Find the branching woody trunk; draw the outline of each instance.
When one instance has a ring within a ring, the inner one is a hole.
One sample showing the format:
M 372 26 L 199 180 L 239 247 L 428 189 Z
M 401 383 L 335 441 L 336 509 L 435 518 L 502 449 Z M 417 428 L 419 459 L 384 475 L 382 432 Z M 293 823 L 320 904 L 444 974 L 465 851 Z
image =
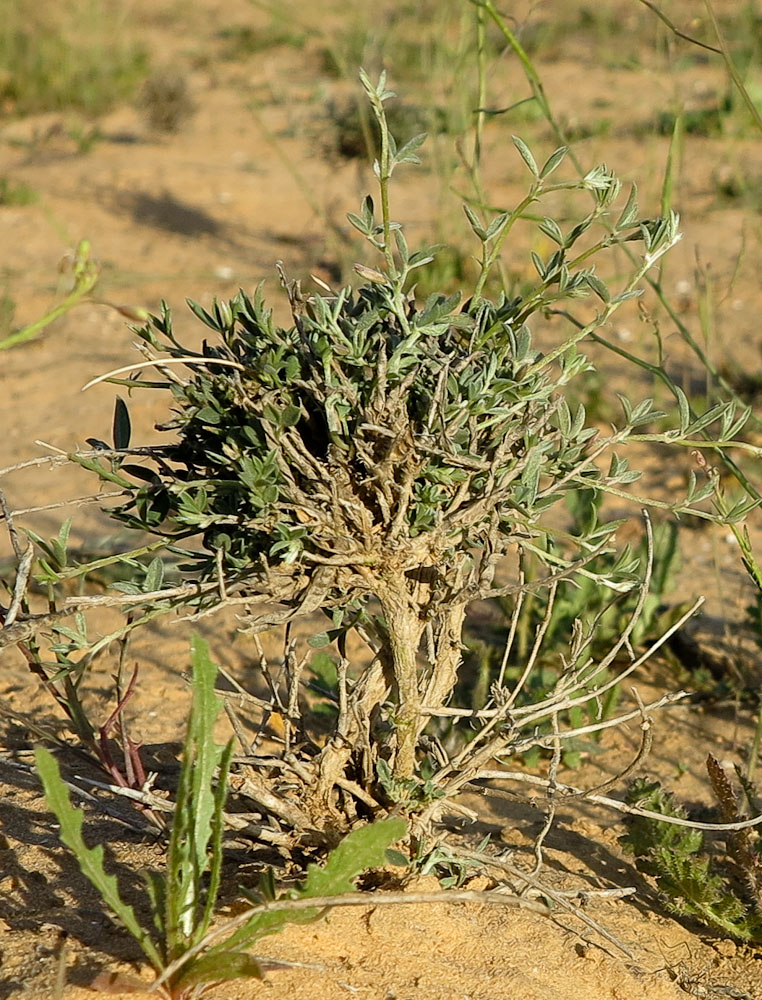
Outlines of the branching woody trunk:
M 412 599 L 404 577 L 398 580 L 388 581 L 378 588 L 378 596 L 386 624 L 399 706 L 395 721 L 397 748 L 393 771 L 396 778 L 411 778 L 415 772 L 415 753 L 419 729 L 421 701 L 418 678 L 417 656 L 425 625 L 420 608 Z
M 429 720 L 429 714 L 421 708 L 440 708 L 449 697 L 455 685 L 461 660 L 462 628 L 465 615 L 465 605 L 460 604 L 443 611 L 432 623 L 427 649 L 429 660 L 428 679 L 425 685 L 419 674 L 418 656 L 422 638 L 427 626 L 424 610 L 430 592 L 429 585 L 416 581 L 414 597 L 411 593 L 410 581 L 402 573 L 398 578 L 385 580 L 378 588 L 378 597 L 385 620 L 399 706 L 395 720 L 397 747 L 393 770 L 395 777 L 403 779 L 412 777 L 416 769 L 415 753 L 419 736 Z
M 439 709 L 447 702 L 456 684 L 462 659 L 462 634 L 466 611 L 466 604 L 458 604 L 443 611 L 433 623 L 433 659 L 430 676 L 422 701 L 424 708 Z M 420 733 L 432 716 L 425 712 L 419 722 L 418 733 Z

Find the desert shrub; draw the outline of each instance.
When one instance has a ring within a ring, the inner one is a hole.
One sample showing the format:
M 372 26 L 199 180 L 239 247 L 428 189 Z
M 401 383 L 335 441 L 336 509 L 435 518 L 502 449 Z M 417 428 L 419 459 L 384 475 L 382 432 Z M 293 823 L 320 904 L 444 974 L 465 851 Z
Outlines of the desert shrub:
M 91 562 L 76 562 L 67 551 L 68 526 L 50 541 L 34 536 L 25 550 L 16 538 L 18 565 L 0 640 L 20 643 L 31 667 L 62 706 L 81 741 L 101 756 L 109 724 L 96 731 L 80 704 L 79 684 L 94 660 L 118 640 L 120 667 L 131 631 L 172 610 L 200 618 L 234 606 L 248 635 L 283 629 L 284 656 L 258 663 L 260 735 L 274 719 L 265 748 L 251 744 L 235 792 L 258 807 L 269 842 L 299 862 L 369 820 L 401 812 L 414 817 L 414 857 L 425 866 L 446 864 L 451 884 L 460 884 L 464 868 L 446 851 L 427 852 L 424 834 L 444 806 L 476 779 L 531 780 L 548 790 L 548 830 L 557 793 L 584 794 L 556 781 L 557 766 L 585 738 L 629 718 L 640 717 L 644 736 L 638 760 L 647 752 L 647 707 L 615 716 L 617 686 L 662 643 L 654 603 L 664 588 L 671 533 L 663 560 L 648 521 L 640 558 L 616 551 L 616 522 L 606 520 L 604 498 L 652 503 L 628 491 L 638 474 L 621 454 L 633 439 L 723 449 L 743 426 L 745 414 L 723 403 L 698 416 L 680 391 L 669 431 L 650 400 L 621 402 L 621 415 L 604 436 L 574 399 L 573 383 L 593 367 L 580 349 L 589 337 L 605 344 L 603 327 L 679 237 L 677 217 L 641 220 L 634 190 L 623 200 L 618 179 L 604 165 L 563 181 L 564 143 L 541 165 L 523 141 L 513 140 L 530 176 L 527 195 L 513 211 L 490 213 L 475 196 L 465 211 L 480 248 L 480 270 L 463 295 L 416 294 L 415 279 L 438 255 L 435 247 L 412 252 L 390 212 L 390 180 L 397 165 L 415 161 L 422 136 L 397 146 L 390 133 L 384 80 L 375 88 L 365 79 L 376 135 L 378 207 L 369 196 L 351 222 L 381 256 L 375 266 L 357 265 L 360 287 L 309 293 L 282 274 L 293 320 L 276 326 L 262 292 L 190 308 L 213 338 L 196 351 L 183 346 L 166 305 L 141 328 L 143 362 L 109 374 L 115 384 L 164 392 L 173 410 L 162 447 L 132 446 L 127 406 L 117 402 L 111 444 L 91 438 L 92 450 L 70 456 L 115 489 L 114 519 L 155 538 Z M 540 230 L 555 246 L 548 258 L 531 257 L 538 277 L 519 294 L 485 294 L 515 224 L 558 190 L 589 199 L 571 224 L 541 217 Z M 466 676 L 462 654 L 473 607 L 482 600 L 506 601 L 502 655 L 490 658 L 481 696 L 465 709 L 452 702 Z M 219 842 L 206 854 L 208 828 L 198 835 L 201 863 L 187 883 L 195 917 L 174 940 L 182 952 L 213 912 L 214 894 L 202 876 L 219 863 Z M 632 251 L 633 270 L 615 290 L 601 280 L 592 263 L 614 247 Z M 107 636 L 90 637 L 85 612 L 106 602 L 125 611 L 125 625 Z M 548 780 L 506 770 L 509 760 L 539 748 L 553 755 Z M 661 507 L 709 518 L 703 503 L 715 489 L 690 478 L 685 496 Z M 544 355 L 537 348 L 529 325 L 555 313 L 571 320 Z M 65 587 L 106 572 L 119 579 L 107 597 L 73 596 Z M 49 612 L 35 617 L 24 592 L 34 551 L 36 582 L 45 588 Z M 227 762 L 207 740 L 211 764 L 220 763 L 212 810 L 219 835 Z M 177 829 L 201 817 L 181 780 Z M 527 54 L 515 46 L 533 83 L 535 104 L 556 128 Z M 64 803 L 67 836 L 85 865 L 93 862 Z M 467 724 L 469 740 L 442 740 L 442 720 Z M 665 843 L 691 854 L 699 841 L 680 842 L 671 825 Z M 743 499 L 717 515 L 737 521 L 749 508 Z M 585 322 L 563 312 L 569 300 L 584 300 Z M 307 654 L 298 657 L 294 624 L 310 635 Z M 47 784 L 55 793 L 56 774 L 41 754 Z M 718 907 L 746 920 L 747 912 L 720 899 Z M 230 974 L 257 970 L 245 956 Z M 636 849 L 650 856 L 660 833 Z M 167 954 L 148 954 L 166 972 Z M 478 5 L 500 24 L 491 1 Z M 122 710 L 135 678 L 125 692 L 116 685 Z M 123 730 L 126 761 L 135 750 Z M 154 882 L 155 903 L 168 886 Z M 644 804 L 668 812 L 660 798 Z M 369 651 L 355 656 L 359 638 Z
M 187 76 L 173 67 L 166 67 L 153 73 L 144 81 L 139 96 L 139 105 L 144 114 L 151 129 L 163 133 L 173 133 L 179 131 L 194 112 L 194 104 L 189 92 Z
M 516 209 L 484 220 L 468 207 L 465 213 L 481 246 L 481 271 L 467 299 L 435 293 L 418 303 L 412 289 L 416 271 L 436 254 L 430 247 L 412 253 L 389 208 L 391 175 L 400 164 L 416 161 L 423 136 L 396 147 L 383 108 L 390 92 L 362 78 L 379 128 L 379 214 L 370 196 L 350 220 L 380 255 L 380 266 L 357 265 L 361 287 L 308 294 L 282 274 L 294 317 L 290 326 L 276 326 L 261 289 L 206 308 L 191 301 L 192 313 L 215 336 L 196 353 L 181 345 L 167 306 L 139 330 L 147 360 L 108 376 L 130 388 L 166 391 L 173 404 L 166 446 L 131 448 L 127 406 L 116 406 L 113 448 L 93 438 L 94 451 L 71 456 L 119 490 L 112 517 L 158 540 L 115 558 L 132 564 L 134 584 L 118 584 L 129 619 L 121 632 L 92 641 L 85 631 L 54 624 L 58 678 L 76 677 L 111 640 L 176 607 L 198 616 L 236 605 L 245 634 L 285 628 L 284 657 L 279 667 L 260 659 L 275 713 L 284 720 L 282 779 L 248 778 L 245 793 L 280 825 L 314 841 L 318 830 L 327 842 L 358 820 L 396 809 L 416 816 L 420 833 L 448 799 L 494 762 L 537 746 L 550 748 L 617 722 L 602 718 L 611 690 L 639 664 L 630 643 L 646 605 L 653 560 L 652 536 L 640 578 L 629 560 L 610 559 L 617 524 L 600 517 L 598 498 L 610 492 L 623 499 L 638 474 L 620 453 L 630 440 L 685 440 L 717 420 L 736 422 L 731 407 L 720 407 L 695 421 L 684 404 L 671 431 L 655 432 L 652 401 L 621 401 L 622 418 L 607 436 L 587 425 L 584 406 L 569 407 L 566 397 L 571 380 L 591 367 L 578 345 L 636 293 L 639 280 L 678 238 L 677 218 L 639 221 L 635 192 L 619 205 L 620 182 L 604 166 L 579 180 L 556 180 L 567 150 L 558 148 L 541 167 L 521 139 L 515 145 L 531 177 L 528 194 Z M 608 636 L 608 646 L 591 654 L 591 637 L 573 628 L 566 667 L 544 691 L 520 704 L 538 666 L 549 614 L 538 629 L 517 677 L 499 672 L 480 711 L 449 707 L 461 672 L 464 628 L 474 601 L 549 591 L 549 609 L 562 582 L 574 579 L 621 593 L 637 592 L 629 617 Z M 533 258 L 539 279 L 523 296 L 485 298 L 484 285 L 513 226 L 528 205 L 559 189 L 586 195 L 593 205 L 568 232 L 548 217 L 540 227 L 558 246 L 549 259 Z M 528 320 L 554 303 L 592 295 L 601 303 L 587 326 L 573 327 L 544 355 L 533 346 Z M 613 293 L 596 274 L 591 258 L 619 241 L 641 240 L 644 253 L 622 287 Z M 58 583 L 89 568 L 67 566 L 65 545 L 50 543 L 42 572 L 53 600 Z M 471 739 L 448 754 L 437 737 L 438 720 L 454 717 L 471 724 Z M 555 514 L 565 497 L 580 492 L 590 500 L 584 520 L 569 532 Z M 692 479 L 685 497 L 667 506 L 710 516 L 699 504 L 713 489 Z M 320 659 L 296 658 L 291 624 L 304 619 Z M 179 559 L 180 584 L 164 585 L 160 549 Z M 351 662 L 347 652 L 350 635 L 367 644 L 368 662 Z M 319 682 L 323 711 L 316 725 L 309 679 Z M 131 371 L 155 365 L 161 378 L 147 381 Z M 61 695 L 72 719 L 76 683 Z M 539 572 L 529 581 L 521 568 L 530 557 Z

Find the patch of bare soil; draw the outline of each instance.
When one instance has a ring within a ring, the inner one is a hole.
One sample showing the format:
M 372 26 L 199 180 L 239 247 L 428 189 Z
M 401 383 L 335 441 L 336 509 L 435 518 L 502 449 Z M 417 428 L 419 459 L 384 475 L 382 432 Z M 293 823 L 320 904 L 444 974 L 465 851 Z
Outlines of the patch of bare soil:
M 47 307 L 61 250 L 87 236 L 104 268 L 96 299 L 56 323 L 42 339 L 3 354 L 0 376 L 0 468 L 48 452 L 37 440 L 67 451 L 111 426 L 114 387 L 99 385 L 81 396 L 79 388 L 95 375 L 134 359 L 126 323 L 106 302 L 157 308 L 162 296 L 175 308 L 181 340 L 189 328 L 182 299 L 229 295 L 268 276 L 271 297 L 285 320 L 286 299 L 277 300 L 273 261 L 282 258 L 291 274 L 334 281 L 339 256 L 335 232 L 325 226 L 356 207 L 372 181 L 366 168 L 324 156 L 328 100 L 343 87 L 324 73 L 316 46 L 270 48 L 243 62 L 216 64 L 188 57 L 190 30 L 204 47 L 215 23 L 252 19 L 250 4 L 197 4 L 182 31 L 173 5 L 136 1 L 132 8 L 158 52 L 188 64 L 196 113 L 176 136 L 156 138 L 136 108 L 121 108 L 99 122 L 100 138 L 82 153 L 58 114 L 0 123 L 0 175 L 23 181 L 41 195 L 33 206 L 0 206 L 0 269 L 17 303 L 17 323 L 32 321 Z M 618 846 L 618 819 L 580 801 L 563 804 L 544 849 L 543 876 L 552 888 L 572 894 L 569 905 L 603 927 L 629 954 L 566 909 L 556 907 L 553 920 L 520 910 L 467 904 L 415 905 L 333 911 L 322 921 L 261 942 L 260 953 L 295 965 L 269 974 L 267 983 L 233 983 L 209 995 L 220 998 L 424 1000 L 641 1000 L 672 1000 L 688 994 L 708 1000 L 762 998 L 762 963 L 756 953 L 675 921 Z M 0 688 L 3 731 L 0 764 L 0 1000 L 86 1000 L 88 984 L 101 968 L 136 973 L 140 957 L 63 847 L 28 765 L 34 724 L 63 725 L 19 654 L 3 650 Z M 695 328 L 700 303 L 695 260 L 715 282 L 721 300 L 709 352 L 735 366 L 759 368 L 759 275 L 744 214 L 717 194 L 716 175 L 734 155 L 762 175 L 758 141 L 696 139 L 682 165 L 679 189 L 685 239 L 673 254 L 668 281 L 679 291 L 683 320 Z M 642 187 L 642 201 L 657 206 L 669 139 L 648 133 L 655 112 L 676 95 L 708 102 L 725 84 L 717 64 L 692 63 L 667 85 L 656 71 L 597 64 L 558 43 L 560 50 L 540 65 L 548 95 L 566 125 L 589 136 L 580 149 L 589 163 L 602 159 Z M 709 749 L 722 760 L 738 760 L 752 742 L 753 713 L 737 705 L 698 707 L 680 704 L 659 717 L 648 772 L 666 780 L 681 799 L 709 803 L 702 763 Z M 701 526 L 688 535 L 678 601 L 705 591 L 713 615 L 699 634 L 697 650 L 718 649 L 717 670 L 759 671 L 755 649 L 736 640 L 750 593 L 727 533 Z M 139 689 L 130 709 L 136 730 L 163 776 L 172 775 L 187 710 L 187 636 L 180 625 L 161 625 L 132 650 L 142 666 Z M 475 846 L 486 834 L 520 866 L 530 870 L 546 801 L 521 797 L 465 796 L 480 819 L 471 827 L 451 823 L 450 837 Z M 162 864 L 163 847 L 133 828 L 141 819 L 118 800 L 111 818 L 88 806 L 88 837 L 104 843 L 129 897 L 137 900 L 139 872 Z M 44 506 L 91 493 L 93 483 L 82 473 L 66 467 L 18 472 L 2 482 L 14 509 Z M 394 210 L 416 238 L 430 240 L 439 195 L 414 172 L 401 173 Z M 516 202 L 526 182 L 505 130 L 489 132 L 486 182 L 498 204 Z M 561 779 L 590 788 L 621 770 L 638 749 L 638 727 L 603 741 L 604 751 Z M 246 686 L 255 654 L 226 620 L 207 627 L 214 656 Z M 224 896 L 231 906 L 238 882 L 253 884 L 260 858 L 255 845 L 236 843 L 229 854 Z M 166 413 L 164 402 L 144 393 L 129 401 L 135 440 L 149 441 Z M 103 515 L 87 507 L 75 516 L 76 544 L 94 553 L 114 531 Z M 508 106 L 526 91 L 518 66 L 505 59 L 493 79 L 495 106 Z M 88 698 L 97 719 L 108 716 L 113 663 L 101 663 L 88 680 Z M 647 455 L 647 479 L 668 496 L 682 487 L 684 469 Z M 679 339 L 665 328 L 663 345 L 672 371 L 688 387 L 697 370 Z M 622 345 L 648 342 L 648 325 L 633 309 L 610 332 Z M 24 522 L 48 536 L 58 529 L 61 509 L 41 511 Z M 672 678 L 637 679 L 641 691 L 663 691 Z M 511 265 L 520 279 L 528 259 L 519 239 Z M 635 887 L 635 895 L 606 899 L 599 890 Z M 541 127 L 535 140 L 549 152 L 554 141 Z
M 333 910 L 325 919 L 261 941 L 255 952 L 264 959 L 294 964 L 268 972 L 267 983 L 243 982 L 220 987 L 209 996 L 245 1000 L 256 996 L 300 1000 L 320 996 L 332 1000 L 353 996 L 423 1000 L 496 999 L 515 994 L 533 1000 L 582 1000 L 586 998 L 677 1000 L 684 990 L 703 998 L 762 996 L 762 963 L 753 951 L 670 919 L 653 889 L 624 855 L 617 841 L 622 829 L 615 816 L 584 802 L 561 802 L 555 824 L 544 844 L 542 880 L 547 889 L 562 895 L 567 907 L 555 905 L 553 919 L 509 907 L 452 903 L 375 907 L 370 893 L 366 909 Z M 17 752 L 17 767 L 10 766 L 7 751 L 2 762 L 3 799 L 0 803 L 0 941 L 3 997 L 51 998 L 62 966 L 67 970 L 63 1000 L 84 1000 L 93 993 L 86 987 L 102 969 L 151 980 L 132 941 L 114 925 L 68 851 L 61 846 L 36 782 L 22 766 L 28 755 Z M 719 759 L 733 758 L 750 737 L 751 719 L 730 712 L 701 714 L 690 706 L 673 708 L 657 727 L 655 749 L 647 769 L 667 779 L 680 797 L 689 802 L 706 800 L 702 755 L 710 749 Z M 480 815 L 476 824 L 447 821 L 449 842 L 474 848 L 487 833 L 504 858 L 527 872 L 534 868 L 534 843 L 543 824 L 545 799 L 489 793 L 464 795 L 462 802 Z M 121 800 L 111 804 L 117 819 L 86 806 L 88 840 L 106 844 L 111 866 L 120 879 L 126 898 L 140 907 L 139 872 L 162 866 L 162 846 L 124 824 L 141 822 Z M 596 785 L 617 772 L 632 756 L 639 739 L 636 725 L 581 770 L 563 773 L 562 779 L 584 786 Z M 238 884 L 253 885 L 263 855 L 240 841 L 231 847 L 225 871 L 222 916 L 233 915 Z M 158 769 L 170 767 L 179 745 L 148 748 Z M 436 888 L 435 878 L 416 878 L 408 888 L 412 892 Z M 164 731 L 177 710 L 171 697 L 163 703 Z M 467 886 L 481 889 L 492 883 L 478 875 Z M 611 890 L 634 889 L 634 894 L 611 899 Z M 653 693 L 646 683 L 639 684 L 644 697 Z

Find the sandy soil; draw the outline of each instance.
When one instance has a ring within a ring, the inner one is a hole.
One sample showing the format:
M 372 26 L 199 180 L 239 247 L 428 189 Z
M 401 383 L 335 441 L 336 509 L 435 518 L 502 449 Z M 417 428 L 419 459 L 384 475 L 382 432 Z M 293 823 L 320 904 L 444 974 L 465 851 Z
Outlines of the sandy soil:
M 327 155 L 330 101 L 344 99 L 349 85 L 327 74 L 321 52 L 331 25 L 342 24 L 339 6 L 317 2 L 311 12 L 327 34 L 311 36 L 302 48 L 282 44 L 230 62 L 219 60 L 219 24 L 268 25 L 254 5 L 203 0 L 183 15 L 169 2 L 134 1 L 131 14 L 160 60 L 179 64 L 187 74 L 196 111 L 176 135 L 156 136 L 137 107 L 120 107 L 97 122 L 100 137 L 83 153 L 62 114 L 0 119 L 0 175 L 29 185 L 40 197 L 31 206 L 0 206 L 0 277 L 16 302 L 16 324 L 36 319 L 54 297 L 58 260 L 84 236 L 104 268 L 96 295 L 34 342 L 0 355 L 0 469 L 47 452 L 40 442 L 65 450 L 108 432 L 113 408 L 113 386 L 78 391 L 93 376 L 134 359 L 131 331 L 109 303 L 156 308 L 163 297 L 175 308 L 180 335 L 196 336 L 182 300 L 224 297 L 265 279 L 278 316 L 286 320 L 286 300 L 279 295 L 273 262 L 282 259 L 291 275 L 332 280 L 361 253 L 343 220 L 373 182 L 366 166 Z M 617 818 L 586 805 L 563 807 L 546 846 L 545 874 L 553 888 L 588 891 L 583 910 L 630 950 L 628 957 L 565 910 L 552 920 L 518 910 L 460 904 L 334 911 L 322 922 L 262 942 L 261 955 L 307 965 L 271 972 L 266 984 L 234 984 L 209 995 L 234 1000 L 368 997 L 374 1000 L 577 1000 L 762 997 L 760 954 L 674 921 L 620 849 Z M 139 957 L 59 842 L 37 784 L 28 772 L 29 720 L 61 728 L 62 723 L 15 651 L 2 659 L 0 714 L 5 719 L 0 760 L 0 998 L 84 1000 L 99 970 L 139 973 Z M 708 351 L 717 363 L 760 371 L 759 223 L 754 215 L 721 194 L 719 181 L 740 165 L 755 184 L 762 180 L 762 143 L 747 133 L 688 137 L 675 192 L 685 236 L 668 263 L 664 283 L 678 298 L 684 322 L 698 331 L 702 274 L 711 278 L 715 309 Z M 549 98 L 564 126 L 586 135 L 576 150 L 590 164 L 604 158 L 627 181 L 638 180 L 642 203 L 657 209 L 669 139 L 653 134 L 654 115 L 678 101 L 702 108 L 725 92 L 723 70 L 711 60 L 677 62 L 671 75 L 645 50 L 638 66 L 617 58 L 619 42 L 592 44 L 577 34 L 550 41 L 537 58 Z M 751 595 L 727 531 L 706 527 L 690 531 L 677 601 L 704 592 L 710 614 L 699 628 L 699 647 L 714 655 L 715 667 L 759 677 L 760 661 L 738 625 Z M 709 750 L 726 762 L 742 759 L 753 732 L 753 710 L 745 705 L 674 706 L 661 718 L 647 772 L 663 778 L 684 800 L 709 804 L 702 759 Z M 142 664 L 141 685 L 131 709 L 140 735 L 161 768 L 174 764 L 187 710 L 187 634 L 167 623 L 135 647 Z M 450 836 L 475 846 L 486 833 L 520 865 L 532 866 L 532 843 L 542 823 L 542 803 L 472 796 L 465 801 L 480 814 L 474 826 L 451 825 Z M 554 147 L 546 126 L 529 121 L 498 124 L 488 134 L 485 177 L 497 205 L 513 203 L 526 183 L 508 136 L 517 130 L 547 153 Z M 2 486 L 16 510 L 45 505 L 91 493 L 91 479 L 75 469 L 32 469 L 3 477 Z M 87 809 L 91 836 L 108 844 L 113 865 L 133 892 L 139 870 L 161 865 L 162 847 L 96 810 Z M 411 243 L 441 229 L 440 190 L 412 170 L 399 180 L 394 211 L 408 223 Z M 604 742 L 607 751 L 561 777 L 588 788 L 617 773 L 637 748 L 637 726 Z M 207 632 L 215 656 L 245 685 L 254 651 L 234 636 L 234 621 L 217 621 Z M 494 104 L 505 107 L 527 93 L 517 62 L 503 57 L 491 82 Z M 130 401 L 135 440 L 153 441 L 165 402 L 147 395 Z M 104 516 L 90 507 L 76 510 L 75 541 L 96 551 L 113 532 Z M 648 482 L 668 497 L 684 480 L 684 467 L 646 454 Z M 239 845 L 230 854 L 224 894 L 231 905 L 238 882 L 252 879 L 258 860 Z M 664 344 L 671 370 L 691 386 L 699 369 L 665 323 Z M 112 665 L 103 664 L 89 681 L 88 698 L 98 718 L 106 714 Z M 623 314 L 610 332 L 626 345 L 650 343 L 634 310 Z M 676 682 L 663 667 L 636 678 L 644 697 Z M 44 534 L 57 530 L 61 509 L 39 512 L 24 522 Z M 511 273 L 526 274 L 529 237 L 519 236 L 510 258 Z M 633 886 L 636 895 L 613 900 L 596 897 L 596 889 Z M 451 235 L 466 241 L 464 224 L 447 219 Z M 541 5 L 533 15 L 541 28 L 551 16 Z M 570 2 L 557 4 L 570 17 L 578 8 Z M 608 359 L 607 377 L 622 378 Z

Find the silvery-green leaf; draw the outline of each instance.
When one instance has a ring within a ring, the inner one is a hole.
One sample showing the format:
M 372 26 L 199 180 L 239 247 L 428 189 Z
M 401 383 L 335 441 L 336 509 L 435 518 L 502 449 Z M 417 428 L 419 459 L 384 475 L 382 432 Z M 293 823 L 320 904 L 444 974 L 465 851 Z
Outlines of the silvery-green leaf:
M 537 271 L 541 279 L 545 280 L 547 271 L 544 264 L 539 255 L 534 251 L 530 251 L 530 255 L 535 268 Z
M 632 227 L 637 220 L 638 210 L 637 187 L 633 184 L 631 187 L 627 202 L 620 216 L 615 225 L 615 229 L 619 230 Z
M 568 146 L 562 146 L 555 150 L 546 161 L 541 170 L 539 175 L 541 179 L 547 178 L 562 162 L 568 151 Z
M 510 214 L 504 212 L 495 217 L 490 223 L 486 231 L 486 238 L 491 239 L 498 235 L 506 225 L 510 218 Z
M 691 416 L 690 411 L 690 406 L 683 390 L 677 385 L 675 389 L 678 401 L 680 418 L 680 430 L 681 434 L 685 435 L 690 423 Z
M 359 232 L 366 236 L 370 235 L 370 229 L 365 220 L 353 213 L 347 213 L 347 219 Z
M 409 251 L 407 242 L 402 229 L 400 227 L 394 234 L 396 243 L 403 266 L 407 266 L 409 259 Z
M 478 217 L 471 207 L 466 203 L 464 203 L 463 208 L 465 213 L 474 232 L 481 241 L 486 241 L 487 237 L 487 233 Z
M 541 231 L 561 247 L 565 246 L 565 239 L 558 223 L 553 218 L 545 218 L 539 225 L 540 232 Z
M 515 135 L 511 137 L 514 144 L 525 163 L 535 178 L 539 178 L 539 170 L 535 159 L 526 143 L 519 137 Z
M 605 283 L 593 273 L 589 272 L 585 277 L 586 282 L 595 293 L 604 303 L 608 303 L 612 300 L 608 289 Z
M 427 138 L 427 133 L 421 133 L 408 140 L 396 153 L 394 157 L 397 163 L 409 162 L 417 164 L 421 162 L 418 156 L 415 155 L 415 151 L 421 147 Z

